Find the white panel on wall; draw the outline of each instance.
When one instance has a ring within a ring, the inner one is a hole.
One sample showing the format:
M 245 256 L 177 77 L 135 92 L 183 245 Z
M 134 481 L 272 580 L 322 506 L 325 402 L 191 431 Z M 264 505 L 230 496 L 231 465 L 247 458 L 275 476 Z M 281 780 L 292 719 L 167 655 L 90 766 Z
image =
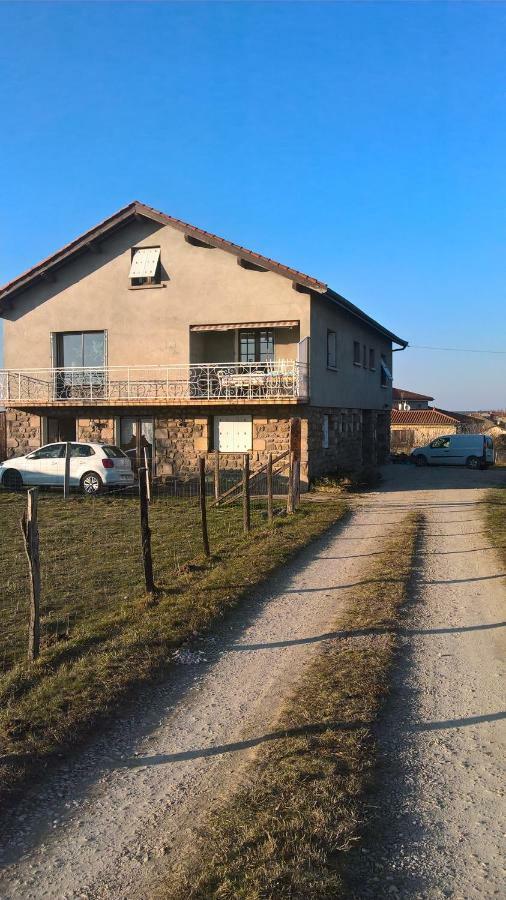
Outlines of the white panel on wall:
M 238 416 L 215 416 L 214 421 L 214 442 L 215 448 L 221 452 L 229 452 L 233 453 L 246 452 L 252 450 L 252 417 L 246 415 Z

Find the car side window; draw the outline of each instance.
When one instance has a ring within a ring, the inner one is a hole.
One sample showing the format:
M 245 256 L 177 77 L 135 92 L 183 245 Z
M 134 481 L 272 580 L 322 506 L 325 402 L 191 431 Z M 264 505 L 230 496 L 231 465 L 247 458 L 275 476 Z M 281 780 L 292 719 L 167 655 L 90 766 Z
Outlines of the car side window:
M 442 449 L 450 447 L 450 439 L 445 437 L 440 437 L 431 442 L 430 447 L 434 449 Z
M 30 459 L 49 459 L 60 458 L 64 455 L 65 445 L 63 444 L 52 444 L 41 448 L 30 455 Z
M 93 456 L 95 451 L 94 451 L 92 447 L 88 445 L 78 444 L 71 444 L 71 457 L 78 457 L 80 458 Z

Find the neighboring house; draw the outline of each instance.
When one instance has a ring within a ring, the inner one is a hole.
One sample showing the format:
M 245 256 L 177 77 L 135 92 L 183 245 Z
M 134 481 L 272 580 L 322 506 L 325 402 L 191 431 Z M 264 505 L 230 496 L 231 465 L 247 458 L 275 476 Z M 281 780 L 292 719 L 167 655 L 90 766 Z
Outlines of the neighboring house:
M 391 415 L 391 451 L 409 453 L 414 447 L 427 445 L 438 436 L 456 433 L 461 430 L 459 420 L 452 414 L 445 413 L 435 408 L 414 409 L 410 410 L 393 408 Z
M 267 452 L 283 452 L 292 444 L 300 453 L 303 479 L 363 462 L 381 461 L 388 452 L 391 399 L 392 343 L 403 349 L 407 343 L 316 279 L 143 205 L 135 201 L 0 289 L 0 314 L 4 317 L 5 369 L 0 375 L 0 401 L 7 409 L 7 453 L 19 455 L 46 442 L 93 439 L 114 442 L 135 457 L 147 451 L 157 475 L 196 471 L 198 454 L 221 450 L 224 467 L 238 467 L 243 452 L 251 453 L 254 464 L 265 461 Z M 301 424 L 290 430 L 293 419 Z
M 392 408 L 408 410 L 427 409 L 429 408 L 429 403 L 435 399 L 430 396 L 421 394 L 395 387 L 392 387 Z

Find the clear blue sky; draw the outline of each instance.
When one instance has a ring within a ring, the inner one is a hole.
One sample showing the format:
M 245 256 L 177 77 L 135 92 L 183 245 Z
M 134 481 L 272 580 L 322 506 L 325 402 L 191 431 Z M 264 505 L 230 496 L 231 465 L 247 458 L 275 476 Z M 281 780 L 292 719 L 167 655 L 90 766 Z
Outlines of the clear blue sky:
M 0 282 L 6 281 L 134 197 L 321 278 L 400 335 L 417 345 L 506 350 L 506 5 L 499 3 L 288 3 L 5 3 L 0 3 L 1 182 Z M 506 407 L 506 355 L 442 352 L 412 349 L 395 355 L 397 385 L 433 394 L 441 407 L 455 408 Z

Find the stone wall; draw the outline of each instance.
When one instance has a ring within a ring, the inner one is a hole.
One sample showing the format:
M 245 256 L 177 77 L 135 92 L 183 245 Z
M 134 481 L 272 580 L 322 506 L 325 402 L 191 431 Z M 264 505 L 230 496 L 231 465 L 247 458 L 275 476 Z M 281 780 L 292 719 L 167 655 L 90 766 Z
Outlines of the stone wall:
M 321 407 L 308 409 L 308 443 L 309 475 L 310 479 L 342 470 L 358 468 L 362 462 L 362 411 L 358 409 L 332 408 Z M 329 426 L 328 448 L 323 448 L 323 423 L 325 414 L 328 416 Z
M 76 422 L 76 433 L 77 441 L 101 442 L 106 443 L 114 443 L 115 438 L 114 433 L 114 418 L 97 417 L 87 418 L 78 418 Z
M 10 409 L 6 411 L 6 442 L 7 458 L 24 455 L 37 448 L 41 445 L 41 419 L 39 415 L 34 415 L 18 409 Z

